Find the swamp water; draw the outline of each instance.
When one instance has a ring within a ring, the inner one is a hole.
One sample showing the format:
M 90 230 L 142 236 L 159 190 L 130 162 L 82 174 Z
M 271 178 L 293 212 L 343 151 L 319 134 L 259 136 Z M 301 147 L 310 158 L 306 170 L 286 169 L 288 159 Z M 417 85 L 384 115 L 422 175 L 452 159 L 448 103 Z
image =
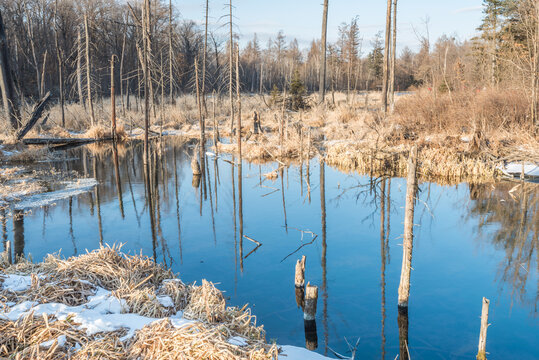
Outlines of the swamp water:
M 278 168 L 278 163 L 256 164 L 243 162 L 241 194 L 238 184 L 238 170 L 231 155 L 206 156 L 206 177 L 193 179 L 190 166 L 193 147 L 170 138 L 164 144 L 152 146 L 150 183 L 147 191 L 142 158 L 142 144 L 130 144 L 117 150 L 97 151 L 94 147 L 73 149 L 62 154 L 63 160 L 38 166 L 63 171 L 75 170 L 82 176 L 95 177 L 99 184 L 89 192 L 61 200 L 45 207 L 11 211 L 2 222 L 2 239 L 12 241 L 14 251 L 39 261 L 48 254 L 60 251 L 66 257 L 83 253 L 105 244 L 124 243 L 123 251 L 148 255 L 178 273 L 184 282 L 200 282 L 204 278 L 217 284 L 231 305 L 241 306 L 247 302 L 266 330 L 268 341 L 299 346 L 306 346 L 303 313 L 295 303 L 294 272 L 296 260 L 306 255 L 306 281 L 319 287 L 316 339 L 309 333 L 309 348 L 317 341 L 317 352 L 333 356 L 331 349 L 346 356 L 359 337 L 356 359 L 393 359 L 408 346 L 411 359 L 472 359 L 477 352 L 482 296 L 491 299 L 487 343 L 489 359 L 539 359 L 538 283 L 539 190 L 537 184 L 509 182 L 481 185 L 463 184 L 448 186 L 420 182 L 416 206 L 409 314 L 407 319 L 398 318 L 397 295 L 401 269 L 404 204 L 406 185 L 404 178 L 376 178 L 342 173 L 313 158 L 308 166 L 292 165 L 279 171 L 276 180 L 267 179 L 262 175 Z

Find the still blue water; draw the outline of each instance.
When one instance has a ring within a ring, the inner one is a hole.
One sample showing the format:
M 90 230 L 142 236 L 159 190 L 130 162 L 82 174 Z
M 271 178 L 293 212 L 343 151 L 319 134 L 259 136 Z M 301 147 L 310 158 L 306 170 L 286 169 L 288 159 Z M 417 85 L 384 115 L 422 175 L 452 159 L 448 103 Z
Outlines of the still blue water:
M 233 306 L 249 303 L 260 324 L 264 324 L 268 341 L 275 340 L 280 344 L 305 346 L 303 314 L 295 303 L 294 282 L 295 261 L 303 255 L 307 257 L 306 280 L 320 288 L 317 315 L 318 353 L 332 355 L 330 348 L 345 355 L 348 350 L 346 339 L 353 344 L 360 338 L 357 359 L 385 358 L 394 359 L 399 353 L 399 329 L 397 321 L 397 292 L 401 271 L 405 180 L 398 178 L 372 178 L 356 174 L 345 174 L 313 158 L 309 166 L 296 164 L 280 170 L 277 180 L 268 180 L 262 175 L 278 168 L 278 162 L 261 165 L 243 162 L 242 199 L 243 220 L 239 213 L 238 167 L 231 156 L 207 157 L 207 179 L 194 188 L 190 165 L 192 147 L 170 141 L 159 147 L 153 146 L 151 184 L 155 222 L 153 235 L 145 187 L 140 145 L 129 145 L 120 151 L 117 182 L 112 150 L 96 154 L 84 148 L 66 152 L 64 161 L 41 165 L 97 178 L 100 185 L 90 192 L 43 208 L 31 209 L 15 227 L 12 218 L 7 219 L 7 239 L 15 242 L 13 249 L 38 261 L 50 253 L 58 252 L 67 257 L 97 248 L 101 243 L 125 243 L 123 250 L 130 253 L 143 253 L 170 267 L 186 282 L 213 281 Z M 539 359 L 538 282 L 538 193 L 536 184 L 501 183 L 473 186 L 465 183 L 449 186 L 421 182 L 416 206 L 407 345 L 412 359 L 471 359 L 477 352 L 482 296 L 491 299 L 487 347 L 491 359 Z M 263 244 L 254 252 L 256 243 L 240 237 L 240 224 L 244 235 Z

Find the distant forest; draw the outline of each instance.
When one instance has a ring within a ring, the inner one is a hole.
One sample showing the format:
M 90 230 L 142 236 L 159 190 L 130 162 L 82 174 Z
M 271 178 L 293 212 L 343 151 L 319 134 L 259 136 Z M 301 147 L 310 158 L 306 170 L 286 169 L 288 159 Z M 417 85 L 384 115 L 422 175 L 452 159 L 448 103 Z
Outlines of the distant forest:
M 15 86 L 20 98 L 39 98 L 48 90 L 58 97 L 61 81 L 66 101 L 83 101 L 88 87 L 98 96 L 110 95 L 110 60 L 116 54 L 116 93 L 140 95 L 142 78 L 141 60 L 142 33 L 141 29 L 142 1 L 102 0 L 2 0 L 0 8 L 5 28 Z M 429 39 L 428 18 L 415 28 L 420 51 L 404 48 L 397 55 L 395 78 L 395 91 L 423 86 L 442 91 L 500 86 L 524 88 L 532 97 L 537 98 L 538 79 L 539 7 L 536 0 L 484 0 L 483 19 L 476 38 L 461 41 L 449 35 L 434 39 Z M 230 56 L 230 40 L 238 41 L 237 35 L 228 33 L 228 29 L 237 30 L 226 23 L 233 18 L 224 12 L 219 28 L 214 26 L 209 29 L 190 20 L 179 20 L 179 9 L 166 0 L 151 0 L 150 38 L 151 54 L 150 62 L 151 82 L 156 93 L 163 92 L 172 98 L 180 94 L 193 92 L 195 88 L 195 62 L 206 56 L 204 78 L 207 93 L 227 91 Z M 318 91 L 321 54 L 320 40 L 315 39 L 307 49 L 300 48 L 297 40 L 288 38 L 281 31 L 264 45 L 254 36 L 240 51 L 240 77 L 243 92 L 268 92 L 275 87 L 280 90 L 288 86 L 296 71 L 307 91 Z M 373 39 L 364 39 L 359 29 L 361 18 L 360 14 L 339 26 L 339 39 L 327 46 L 327 89 L 340 91 L 379 90 L 382 84 L 384 53 L 383 31 Z M 235 11 L 233 6 L 227 6 L 226 11 Z M 206 15 L 201 11 L 201 20 Z

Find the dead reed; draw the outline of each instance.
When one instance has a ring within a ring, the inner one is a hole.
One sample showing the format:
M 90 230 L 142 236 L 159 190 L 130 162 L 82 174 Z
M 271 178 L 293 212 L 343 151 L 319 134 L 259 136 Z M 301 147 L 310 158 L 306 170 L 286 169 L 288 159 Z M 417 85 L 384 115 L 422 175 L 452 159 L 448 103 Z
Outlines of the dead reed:
M 121 339 L 127 332 L 120 330 L 109 333 L 100 333 L 89 336 L 85 331 L 78 328 L 78 324 L 69 318 L 61 321 L 53 317 L 28 315 L 14 321 L 0 320 L 0 357 L 13 356 L 18 359 L 42 359 L 47 360 L 100 358 L 105 359 L 171 359 L 180 357 L 186 359 L 278 359 L 278 349 L 276 345 L 265 344 L 265 334 L 262 326 L 256 326 L 256 320 L 246 305 L 242 308 L 228 307 L 222 294 L 213 284 L 204 280 L 201 286 L 185 285 L 169 271 L 142 255 L 129 256 L 121 253 L 121 245 L 101 248 L 77 257 L 62 259 L 56 255 L 50 255 L 41 264 L 35 264 L 23 259 L 15 265 L 9 265 L 0 259 L 0 308 L 7 312 L 12 305 L 30 300 L 39 303 L 59 303 L 74 306 L 86 303 L 98 286 L 111 291 L 113 295 L 126 301 L 130 312 L 154 318 L 165 318 L 144 327 L 129 339 Z M 31 274 L 32 284 L 22 291 L 12 291 L 2 287 L 2 274 Z M 174 327 L 166 317 L 180 310 L 184 311 L 184 316 L 195 321 L 181 327 Z M 245 345 L 239 346 L 229 342 L 230 337 L 239 336 L 245 338 Z M 159 298 L 164 296 L 169 297 L 173 304 L 163 304 Z

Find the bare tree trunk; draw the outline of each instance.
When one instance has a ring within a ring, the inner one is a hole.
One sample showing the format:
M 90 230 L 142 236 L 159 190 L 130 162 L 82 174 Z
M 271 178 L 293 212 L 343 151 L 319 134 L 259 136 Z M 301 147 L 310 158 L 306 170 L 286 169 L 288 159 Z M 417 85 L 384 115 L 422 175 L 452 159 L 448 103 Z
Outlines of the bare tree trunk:
M 93 127 L 95 124 L 95 118 L 92 99 L 91 92 L 91 78 L 90 55 L 90 45 L 89 32 L 88 19 L 87 14 L 84 15 L 85 31 L 85 37 L 86 49 L 85 53 L 86 57 L 86 66 L 87 88 L 87 92 L 88 106 L 90 110 L 90 114 L 91 124 Z
M 171 0 L 169 0 L 169 103 L 172 104 L 174 103 L 174 93 L 173 95 L 174 90 L 173 67 L 173 55 L 172 28 L 172 7 Z
M 327 30 L 328 8 L 328 0 L 324 0 L 323 16 L 322 23 L 321 48 L 321 52 L 320 75 L 320 82 L 319 89 L 320 103 L 324 102 L 325 95 L 326 81 L 326 60 L 327 38 Z
M 58 0 L 55 0 L 54 26 L 55 40 L 56 51 L 58 68 L 59 94 L 60 105 L 61 109 L 61 123 L 63 128 L 65 128 L 65 116 L 64 101 L 63 78 L 63 67 L 62 54 L 59 46 L 58 29 L 57 18 L 57 14 Z
M 35 48 L 33 29 L 31 18 L 25 3 L 25 11 L 27 18 L 26 26 L 32 52 L 33 65 L 35 69 L 36 73 L 36 83 L 38 95 L 39 99 L 42 97 L 41 88 L 41 76 Z
M 229 0 L 229 26 L 230 30 L 229 39 L 229 89 L 230 111 L 230 136 L 234 135 L 233 134 L 234 128 L 234 115 L 233 92 L 233 53 L 234 49 L 233 44 L 233 33 L 232 10 L 232 0 Z
M 391 18 L 392 0 L 387 0 L 386 24 L 385 37 L 384 59 L 383 62 L 383 73 L 382 96 L 382 106 L 384 113 L 387 113 L 388 87 L 388 82 L 389 62 L 391 50 L 390 40 L 391 30 Z
M 239 44 L 236 44 L 236 85 L 237 107 L 238 118 L 237 123 L 237 142 L 240 165 L 242 160 L 241 131 L 241 100 L 239 70 Z
M 77 28 L 77 54 L 76 67 L 77 87 L 79 99 L 79 103 L 83 104 L 84 107 L 86 107 L 83 94 L 82 81 L 82 64 L 81 66 L 82 58 L 82 44 L 81 37 L 82 37 L 80 28 L 81 27 Z
M 41 75 L 41 80 L 39 92 L 40 93 L 40 97 L 41 99 L 41 94 L 44 94 L 45 84 L 45 74 L 46 64 L 47 60 L 48 50 L 46 49 L 43 56 L 43 61 Z
M 260 69 L 260 81 L 259 88 L 260 86 L 259 93 L 262 94 L 263 92 L 263 63 L 261 60 Z
M 416 175 L 417 147 L 415 144 L 411 149 L 408 164 L 408 171 L 406 195 L 404 228 L 403 249 L 403 256 L 400 282 L 398 290 L 398 304 L 399 308 L 407 308 L 408 304 L 410 289 L 410 282 L 413 242 L 413 225 L 415 201 L 416 187 L 417 184 Z
M 207 57 L 207 52 L 208 30 L 208 20 L 209 4 L 209 0 L 206 0 L 205 17 L 205 28 L 204 45 L 203 52 L 202 75 L 202 84 L 201 88 L 202 104 L 204 109 L 204 113 L 207 118 L 208 113 L 206 103 L 206 79 Z
M 7 41 L 1 11 L 0 12 L 0 86 L 2 95 L 4 111 L 6 115 L 6 119 L 9 119 L 12 128 L 16 130 L 20 127 L 20 122 L 19 102 L 15 95 L 13 81 L 9 61 L 9 55 Z
M 144 123 L 145 127 L 144 138 L 144 164 L 148 168 L 149 152 L 148 139 L 150 110 L 149 97 L 149 73 L 148 64 L 149 42 L 148 40 L 150 23 L 150 5 L 149 0 L 144 0 L 144 8 L 142 25 L 143 41 L 143 65 L 142 63 L 143 71 L 144 93 Z
M 115 55 L 112 55 L 110 62 L 111 74 L 110 73 L 111 91 L 111 133 L 114 141 L 116 141 L 116 112 L 115 95 L 114 66 L 114 59 Z
M 394 109 L 394 103 L 395 81 L 396 49 L 397 27 L 397 0 L 393 0 L 392 36 L 391 57 L 390 71 L 389 88 L 389 94 L 390 112 L 393 113 Z
M 122 48 L 120 60 L 120 71 L 119 75 L 120 85 L 120 91 L 122 110 L 122 116 L 126 117 L 125 116 L 125 111 L 126 109 L 124 99 L 123 77 L 123 71 L 124 59 L 125 51 L 126 39 L 127 29 L 125 29 L 122 44 Z M 129 18 L 128 20 L 129 15 L 127 13 L 126 23 L 127 25 Z

